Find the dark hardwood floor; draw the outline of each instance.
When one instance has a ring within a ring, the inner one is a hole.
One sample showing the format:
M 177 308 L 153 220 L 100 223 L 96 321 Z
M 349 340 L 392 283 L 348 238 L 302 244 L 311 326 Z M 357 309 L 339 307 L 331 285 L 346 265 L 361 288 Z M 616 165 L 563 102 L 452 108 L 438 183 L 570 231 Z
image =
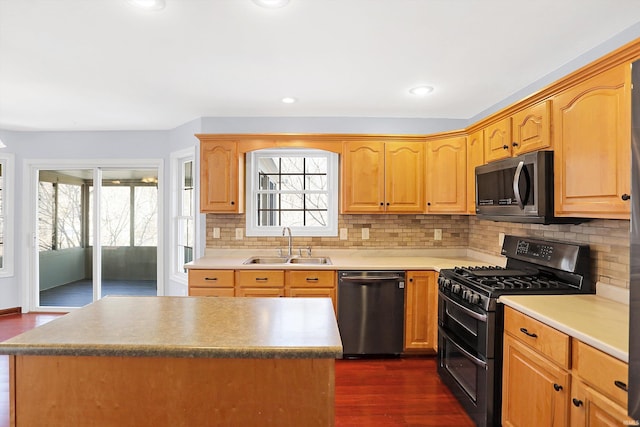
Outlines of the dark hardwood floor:
M 441 382 L 436 372 L 436 358 L 413 358 L 358 360 L 336 360 L 336 427 L 388 427 L 407 426 L 470 427 L 475 425 L 448 390 Z M 0 317 L 0 342 L 61 316 L 61 314 L 12 314 Z M 8 356 L 0 356 L 0 427 L 9 427 L 9 401 Z

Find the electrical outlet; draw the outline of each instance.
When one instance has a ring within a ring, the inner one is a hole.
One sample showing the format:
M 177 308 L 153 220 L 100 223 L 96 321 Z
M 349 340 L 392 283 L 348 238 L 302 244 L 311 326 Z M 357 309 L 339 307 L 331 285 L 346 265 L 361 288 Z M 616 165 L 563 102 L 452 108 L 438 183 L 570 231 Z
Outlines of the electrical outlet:
M 362 232 L 361 230 L 362 236 L 362 240 L 368 240 L 369 238 L 369 228 L 362 228 Z
M 218 227 L 214 227 L 213 230 L 213 238 L 215 239 L 219 239 L 220 237 L 220 228 Z
M 348 238 L 348 229 L 346 228 L 340 228 L 340 237 L 339 235 L 340 240 L 347 240 Z
M 500 232 L 499 235 L 499 246 L 502 247 L 504 242 L 505 234 L 506 233 Z
M 236 240 L 242 240 L 243 238 L 243 229 L 241 228 L 236 228 L 235 231 L 235 236 Z
M 442 229 L 434 229 L 434 240 L 439 241 L 443 240 L 442 239 Z

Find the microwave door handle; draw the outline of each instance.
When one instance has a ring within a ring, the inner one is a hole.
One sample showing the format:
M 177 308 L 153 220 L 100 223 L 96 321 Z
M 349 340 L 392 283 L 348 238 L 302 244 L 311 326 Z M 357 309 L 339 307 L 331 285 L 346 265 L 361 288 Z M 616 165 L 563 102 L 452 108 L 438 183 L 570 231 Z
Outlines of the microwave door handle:
M 520 161 L 516 169 L 513 182 L 513 188 L 515 197 L 517 202 L 520 209 L 524 209 L 524 203 L 521 196 L 519 188 L 519 183 L 524 165 L 524 161 Z

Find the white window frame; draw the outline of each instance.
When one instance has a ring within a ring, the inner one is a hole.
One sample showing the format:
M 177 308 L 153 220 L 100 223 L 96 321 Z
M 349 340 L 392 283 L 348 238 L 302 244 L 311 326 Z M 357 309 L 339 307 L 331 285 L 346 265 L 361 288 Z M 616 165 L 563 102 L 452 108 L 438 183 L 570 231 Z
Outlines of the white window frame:
M 199 225 L 198 204 L 197 202 L 199 193 L 198 188 L 198 166 L 196 160 L 195 147 L 186 149 L 170 153 L 170 172 L 171 186 L 170 195 L 171 217 L 170 248 L 170 269 L 169 273 L 171 280 L 186 285 L 188 282 L 188 274 L 178 267 L 181 258 L 178 252 L 178 245 L 180 233 L 179 220 L 185 218 L 179 215 L 181 210 L 182 174 L 182 166 L 185 161 L 193 161 L 194 199 L 193 213 L 194 231 L 194 246 L 193 250 L 194 260 L 202 255 L 199 250 Z
M 287 223 L 280 226 L 257 226 L 257 197 L 259 185 L 258 180 L 257 162 L 258 157 L 267 156 L 293 156 L 300 157 L 311 156 L 316 157 L 321 156 L 327 158 L 327 172 L 328 202 L 327 217 L 328 223 L 326 227 L 290 227 L 293 235 L 306 237 L 319 236 L 338 236 L 338 154 L 327 151 L 315 149 L 298 149 L 281 148 L 257 150 L 247 153 L 246 164 L 246 235 L 251 237 L 258 236 L 282 236 L 283 227 L 287 227 Z
M 0 162 L 3 166 L 3 184 L 2 189 L 3 193 L 3 217 L 4 221 L 3 240 L 4 251 L 2 265 L 0 269 L 0 278 L 14 276 L 14 248 L 15 244 L 14 237 L 14 212 L 15 198 L 14 200 L 15 180 L 15 158 L 14 154 L 8 153 L 0 153 Z

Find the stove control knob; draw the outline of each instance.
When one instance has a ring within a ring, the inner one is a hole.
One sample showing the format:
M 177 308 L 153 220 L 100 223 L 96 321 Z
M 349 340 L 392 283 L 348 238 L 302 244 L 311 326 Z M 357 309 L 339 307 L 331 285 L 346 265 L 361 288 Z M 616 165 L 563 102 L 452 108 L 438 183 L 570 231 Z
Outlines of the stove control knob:
M 461 286 L 458 284 L 453 284 L 451 287 L 453 293 L 458 294 L 459 294 L 461 290 Z
M 479 294 L 472 294 L 470 302 L 473 304 L 478 304 L 481 300 L 481 298 Z
M 438 284 L 441 286 L 443 286 L 445 281 L 445 278 L 441 276 L 438 279 Z

